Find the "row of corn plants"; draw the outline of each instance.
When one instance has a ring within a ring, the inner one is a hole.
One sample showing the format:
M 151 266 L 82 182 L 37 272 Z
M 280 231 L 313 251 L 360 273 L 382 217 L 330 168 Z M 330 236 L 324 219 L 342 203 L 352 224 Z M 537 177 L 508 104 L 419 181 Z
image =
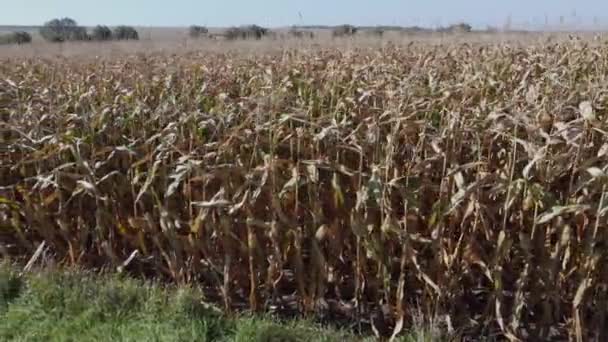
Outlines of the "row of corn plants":
M 473 336 L 497 334 L 512 341 L 542 339 L 605 340 L 608 305 L 608 175 L 608 46 L 576 41 L 529 45 L 486 44 L 386 46 L 380 49 L 320 49 L 262 54 L 225 53 L 145 55 L 107 59 L 12 59 L 0 64 L 1 163 L 0 168 L 0 251 L 6 257 L 30 257 L 38 251 L 64 264 L 117 268 L 182 283 L 196 283 L 225 310 L 281 311 L 324 316 L 372 325 L 378 334 L 397 335 L 420 318 L 439 322 L 448 333 Z

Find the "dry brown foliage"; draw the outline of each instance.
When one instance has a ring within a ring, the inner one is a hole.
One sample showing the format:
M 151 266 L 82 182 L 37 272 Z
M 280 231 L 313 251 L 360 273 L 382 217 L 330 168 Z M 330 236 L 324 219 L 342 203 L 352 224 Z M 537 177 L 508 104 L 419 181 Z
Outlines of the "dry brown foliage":
M 504 44 L 385 47 L 380 49 L 322 50 L 253 56 L 219 53 L 127 57 L 100 61 L 17 59 L 0 64 L 0 108 L 2 136 L 0 251 L 11 256 L 31 256 L 43 240 L 54 259 L 69 264 L 121 267 L 133 272 L 201 284 L 227 311 L 245 306 L 255 311 L 272 310 L 322 314 L 364 322 L 382 310 L 389 335 L 411 324 L 419 311 L 424 318 L 441 318 L 446 330 L 474 336 L 496 333 L 511 340 L 604 339 L 608 298 L 607 240 L 608 94 L 608 47 L 574 42 L 515 47 Z

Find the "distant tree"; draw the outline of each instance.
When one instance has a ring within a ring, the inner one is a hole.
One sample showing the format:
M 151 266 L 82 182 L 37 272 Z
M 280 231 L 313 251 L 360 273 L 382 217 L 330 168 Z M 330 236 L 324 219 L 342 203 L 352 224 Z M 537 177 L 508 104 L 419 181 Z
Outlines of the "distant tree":
M 459 24 L 454 24 L 447 27 L 441 27 L 436 31 L 443 33 L 468 33 L 472 31 L 472 27 L 470 24 L 464 23 L 457 23 Z
M 238 27 L 232 27 L 228 29 L 225 33 L 225 37 L 229 40 L 244 39 L 254 39 L 258 40 L 260 39 L 269 33 L 268 29 L 261 27 L 257 25 L 248 25 L 250 26 Z
M 357 27 L 355 27 L 351 25 L 342 25 L 334 28 L 332 32 L 333 37 L 337 37 L 352 36 L 356 34 L 358 30 Z
M 209 32 L 209 31 L 206 27 L 194 25 L 191 25 L 189 29 L 189 36 L 192 38 L 199 38 L 202 36 L 206 36 Z
M 452 32 L 468 33 L 472 31 L 472 27 L 470 24 L 466 23 L 460 23 L 450 26 Z
M 13 44 L 15 44 L 19 45 L 24 44 L 31 43 L 32 39 L 31 35 L 27 32 L 23 31 L 16 31 L 18 32 L 14 32 L 7 34 L 0 35 L 0 45 Z
M 117 40 L 139 40 L 139 36 L 138 31 L 134 28 L 130 26 L 119 26 L 114 29 L 113 34 L 113 38 Z
M 97 41 L 107 41 L 112 40 L 113 36 L 112 35 L 112 31 L 109 27 L 101 25 L 97 25 L 93 30 L 91 34 L 91 39 Z
M 13 33 L 14 38 L 16 43 L 20 45 L 23 44 L 31 43 L 32 41 L 32 37 L 30 33 L 23 31 L 18 31 Z
M 48 41 L 53 42 L 78 41 L 79 40 L 88 40 L 89 38 L 85 28 L 78 25 L 76 21 L 70 18 L 64 18 L 60 19 L 54 19 L 44 24 L 40 29 L 40 33 L 43 38 Z
M 251 39 L 251 38 L 259 40 L 261 38 L 269 33 L 269 31 L 267 28 L 261 27 L 257 25 L 250 25 L 245 27 L 246 37 L 247 39 Z

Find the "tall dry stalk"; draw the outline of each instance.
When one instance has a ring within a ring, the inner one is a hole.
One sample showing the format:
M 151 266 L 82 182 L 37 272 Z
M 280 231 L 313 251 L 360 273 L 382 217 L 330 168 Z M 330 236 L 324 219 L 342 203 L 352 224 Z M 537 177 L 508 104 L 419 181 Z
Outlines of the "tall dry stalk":
M 145 55 L 95 61 L 22 59 L 0 64 L 0 108 L 2 136 L 0 247 L 4 254 L 29 258 L 42 241 L 58 261 L 95 267 L 113 265 L 135 273 L 200 284 L 209 299 L 222 303 L 226 310 L 246 308 L 312 314 L 357 321 L 360 327 L 372 323 L 378 334 L 394 335 L 423 318 L 463 334 L 498 333 L 511 340 L 605 338 L 607 291 L 607 207 L 608 139 L 605 46 L 591 46 L 575 41 L 548 45 L 411 45 L 406 48 L 295 51 L 253 56 L 226 54 Z

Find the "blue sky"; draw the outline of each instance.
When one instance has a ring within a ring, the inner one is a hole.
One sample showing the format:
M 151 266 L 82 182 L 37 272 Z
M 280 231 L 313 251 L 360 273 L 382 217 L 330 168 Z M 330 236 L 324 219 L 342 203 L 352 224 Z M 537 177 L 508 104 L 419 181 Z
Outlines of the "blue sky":
M 465 21 L 479 27 L 489 25 L 502 26 L 510 15 L 512 24 L 542 26 L 547 18 L 550 24 L 557 24 L 561 15 L 569 24 L 593 24 L 594 20 L 608 26 L 608 1 L 604 0 L 447 0 L 366 0 L 281 0 L 220 0 L 216 1 L 192 0 L 52 0 L 0 0 L 0 25 L 36 25 L 55 17 L 70 16 L 83 25 L 105 24 L 109 25 L 122 24 L 154 26 L 186 26 L 192 24 L 212 26 L 223 26 L 253 23 L 270 27 L 297 24 L 338 24 L 373 25 L 380 24 L 433 26 Z

